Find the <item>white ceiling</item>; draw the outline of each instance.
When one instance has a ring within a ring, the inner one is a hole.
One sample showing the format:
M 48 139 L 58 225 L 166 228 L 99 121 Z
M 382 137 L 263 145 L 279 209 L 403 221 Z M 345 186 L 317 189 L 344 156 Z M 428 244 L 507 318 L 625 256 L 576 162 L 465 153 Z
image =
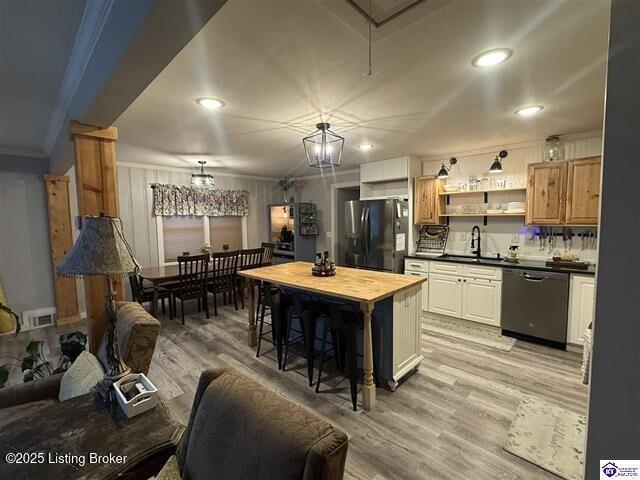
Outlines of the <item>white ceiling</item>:
M 84 10 L 85 0 L 52 1 L 48 0 L 19 0 L 15 1 L 0 1 L 0 153 L 10 153 L 32 155 L 42 155 L 44 138 L 58 98 L 58 94 Z
M 274 176 L 308 174 L 301 140 L 320 120 L 332 122 L 332 129 L 346 137 L 341 169 L 350 169 L 363 162 L 407 154 L 426 156 L 541 139 L 551 134 L 566 134 L 602 128 L 609 9 L 608 0 L 455 0 L 379 39 L 373 45 L 374 78 L 368 79 L 362 75 L 367 69 L 366 20 L 361 19 L 362 30 L 355 29 L 338 13 L 344 0 L 236 0 L 228 2 L 122 115 L 115 124 L 120 128 L 119 160 L 189 167 L 202 157 L 216 168 L 247 174 Z M 507 63 L 487 69 L 472 68 L 470 61 L 477 54 L 492 47 L 510 47 L 515 53 Z M 216 96 L 227 102 L 226 108 L 212 114 L 193 103 L 199 96 Z M 525 104 L 543 104 L 546 108 L 535 117 L 519 118 L 512 112 Z M 366 153 L 355 149 L 359 143 L 374 143 L 375 149 Z

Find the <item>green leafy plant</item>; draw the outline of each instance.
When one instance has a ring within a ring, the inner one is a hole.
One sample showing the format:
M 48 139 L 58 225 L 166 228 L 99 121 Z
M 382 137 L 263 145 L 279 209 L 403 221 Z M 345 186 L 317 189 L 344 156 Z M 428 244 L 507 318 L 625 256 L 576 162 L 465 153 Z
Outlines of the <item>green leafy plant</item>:
M 72 333 L 61 335 L 59 339 L 62 353 L 58 360 L 57 367 L 54 367 L 46 358 L 43 352 L 44 341 L 30 341 L 25 350 L 27 354 L 21 360 L 15 359 L 19 361 L 24 383 L 36 379 L 66 371 L 69 367 L 86 347 L 87 339 L 87 335 L 81 332 L 72 332 Z M 0 366 L 0 387 L 4 386 L 8 378 L 9 372 L 7 364 Z

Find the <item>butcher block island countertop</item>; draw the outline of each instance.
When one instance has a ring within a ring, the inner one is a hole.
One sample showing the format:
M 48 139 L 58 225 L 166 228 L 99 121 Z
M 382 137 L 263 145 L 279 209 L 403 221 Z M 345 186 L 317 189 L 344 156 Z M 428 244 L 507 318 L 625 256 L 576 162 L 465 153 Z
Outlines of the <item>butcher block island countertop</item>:
M 329 277 L 317 277 L 311 275 L 312 263 L 300 262 L 287 263 L 238 272 L 242 276 L 279 285 L 292 287 L 320 294 L 333 296 L 357 302 L 375 302 L 394 295 L 406 289 L 420 285 L 426 280 L 425 278 L 378 271 L 341 267 L 336 267 L 336 275 Z
M 420 351 L 421 311 L 421 289 L 425 278 L 392 273 L 336 266 L 336 275 L 329 277 L 316 277 L 311 274 L 312 264 L 304 262 L 291 262 L 237 272 L 249 282 L 248 331 L 248 342 L 251 347 L 257 344 L 254 291 L 253 284 L 258 281 L 274 285 L 341 299 L 358 303 L 363 314 L 363 360 L 364 382 L 362 390 L 362 402 L 365 409 L 370 410 L 374 408 L 376 400 L 376 386 L 373 380 L 374 356 L 372 337 L 372 323 L 380 346 L 375 353 L 377 378 L 386 381 L 392 391 L 398 386 L 398 380 L 418 367 L 423 358 Z

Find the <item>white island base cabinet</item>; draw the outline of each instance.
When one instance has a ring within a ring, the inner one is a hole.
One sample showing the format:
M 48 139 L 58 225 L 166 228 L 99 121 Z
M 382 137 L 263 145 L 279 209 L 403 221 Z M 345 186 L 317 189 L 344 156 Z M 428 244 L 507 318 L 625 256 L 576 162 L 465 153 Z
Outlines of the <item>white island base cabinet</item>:
M 422 291 L 421 284 L 398 293 L 393 296 L 377 303 L 373 312 L 374 344 L 374 352 L 378 343 L 384 350 L 374 355 L 379 383 L 385 382 L 391 391 L 395 391 L 400 379 L 417 368 L 424 358 L 421 352 L 421 309 Z
M 572 274 L 570 281 L 567 342 L 576 345 L 583 345 L 584 341 L 584 333 L 594 318 L 595 290 L 595 278 L 592 276 Z

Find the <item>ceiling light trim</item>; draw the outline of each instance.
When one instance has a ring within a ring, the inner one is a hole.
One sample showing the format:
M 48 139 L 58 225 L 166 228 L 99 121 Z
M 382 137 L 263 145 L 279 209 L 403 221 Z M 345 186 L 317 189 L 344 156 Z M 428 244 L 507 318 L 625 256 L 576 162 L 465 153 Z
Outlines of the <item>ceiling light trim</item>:
M 527 117 L 535 115 L 541 112 L 545 107 L 539 104 L 533 105 L 526 105 L 517 109 L 514 113 L 519 116 L 523 117 Z
M 500 47 L 487 50 L 477 55 L 472 59 L 471 63 L 473 67 L 480 68 L 488 68 L 494 66 L 499 65 L 509 60 L 513 54 L 513 50 L 509 48 L 504 47 Z M 494 63 L 490 63 L 482 64 L 482 60 L 490 56 L 497 54 L 503 54 L 504 56 L 498 61 Z
M 42 146 L 45 158 L 49 156 L 62 129 L 66 123 L 70 106 L 88 66 L 116 0 L 87 0 L 62 82 L 61 82 L 55 107 L 52 112 Z

